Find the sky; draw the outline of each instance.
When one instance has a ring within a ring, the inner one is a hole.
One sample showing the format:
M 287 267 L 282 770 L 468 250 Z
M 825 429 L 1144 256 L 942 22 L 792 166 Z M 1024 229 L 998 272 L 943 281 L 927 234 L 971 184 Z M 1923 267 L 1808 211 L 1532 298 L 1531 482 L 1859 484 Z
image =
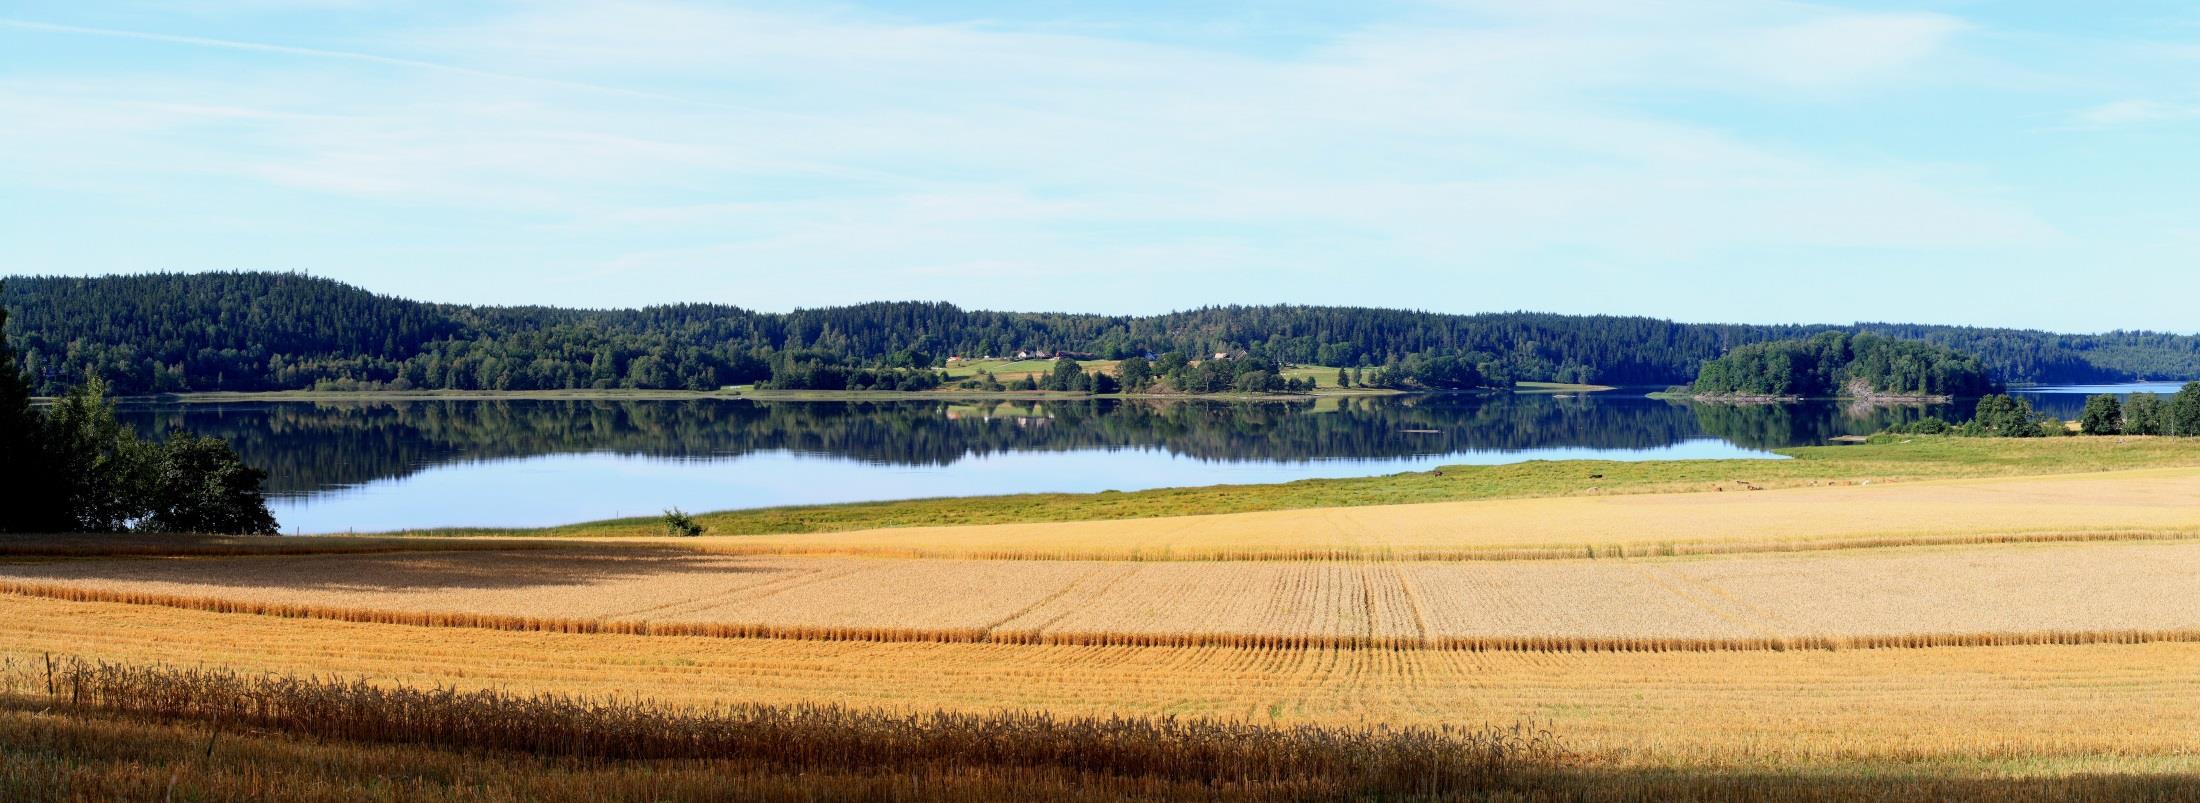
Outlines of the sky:
M 0 275 L 247 270 L 300 271 L 424 301 L 600 307 L 712 301 L 772 311 L 880 300 L 944 300 L 975 308 L 1144 314 L 1211 304 L 1313 303 L 1467 312 L 1529 310 L 1740 322 L 1912 321 L 2055 329 L 2200 332 L 2200 9 L 2183 2 L 1810 3 L 1641 0 L 786 2 L 279 0 L 0 1 Z

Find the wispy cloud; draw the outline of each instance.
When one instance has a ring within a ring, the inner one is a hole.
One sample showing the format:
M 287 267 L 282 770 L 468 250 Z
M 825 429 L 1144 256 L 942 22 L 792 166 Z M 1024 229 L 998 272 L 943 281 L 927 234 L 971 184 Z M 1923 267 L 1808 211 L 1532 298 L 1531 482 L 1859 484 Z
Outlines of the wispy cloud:
M 535 77 L 415 59 L 400 58 L 360 52 L 303 47 L 207 37 L 60 24 L 0 17 L 0 27 L 39 32 L 128 39 L 196 47 L 262 53 L 305 58 L 347 61 L 508 81 L 543 84 L 566 89 L 605 93 L 679 104 L 713 105 L 672 95 L 634 90 L 585 82 Z
M 242 203 L 329 199 L 408 225 L 495 220 L 463 248 L 469 257 L 525 240 L 525 270 L 593 300 L 646 301 L 670 282 L 739 294 L 742 304 L 790 306 L 885 296 L 937 297 L 955 275 L 973 277 L 953 298 L 1028 307 L 1027 286 L 981 279 L 1043 269 L 1087 279 L 1091 308 L 1149 308 L 1162 303 L 1102 279 L 1130 275 L 1174 282 L 1178 301 L 1334 299 L 1393 304 L 1383 287 L 1473 288 L 1468 306 L 1541 306 L 1536 271 L 1571 270 L 1614 276 L 1611 305 L 1676 264 L 1733 272 L 1765 254 L 1996 253 L 2068 243 L 2071 233 L 2000 177 L 1944 155 L 1850 146 L 1783 119 L 1802 115 L 1843 125 L 1881 100 L 1959 86 L 1981 70 L 1974 22 L 1946 14 L 1867 11 L 1809 4 L 1598 0 L 1429 2 L 1302 36 L 1289 49 L 1113 35 L 1105 26 L 1030 25 L 869 10 L 640 0 L 544 0 L 292 46 L 271 27 L 205 34 L 0 19 L 14 33 L 220 50 L 257 57 L 215 74 L 161 71 L 155 57 L 57 76 L 0 73 L 1 150 L 40 156 L 0 168 L 17 185 L 146 194 L 223 187 Z M 2132 101 L 2079 114 L 2093 126 L 2135 123 L 2191 110 Z M 1366 278 L 1341 291 L 1326 282 L 1340 270 Z
M 2126 99 L 2101 104 L 2080 110 L 2071 117 L 2075 125 L 2084 128 L 2107 128 L 2184 120 L 2200 119 L 2200 104 L 2165 102 L 2147 99 Z

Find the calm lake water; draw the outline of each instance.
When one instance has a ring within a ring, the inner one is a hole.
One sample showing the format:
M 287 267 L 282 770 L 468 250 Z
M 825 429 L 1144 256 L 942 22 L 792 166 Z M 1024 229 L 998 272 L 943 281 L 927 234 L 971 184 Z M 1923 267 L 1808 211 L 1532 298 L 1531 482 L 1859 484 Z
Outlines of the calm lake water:
M 1856 408 L 1829 402 L 1743 407 L 1655 401 L 1638 389 L 1579 395 L 1416 396 L 1247 404 L 1200 401 L 1076 401 L 1044 402 L 460 401 L 125 405 L 122 417 L 148 436 L 178 428 L 229 439 L 250 463 L 268 470 L 273 509 L 286 532 L 372 531 L 441 526 L 535 526 L 656 513 L 673 505 L 692 511 L 799 504 L 1046 491 L 1082 492 L 1390 474 L 1448 465 L 1571 459 L 1777 458 L 1768 449 L 1817 443 L 1933 414 L 1961 421 L 1970 404 Z M 2090 392 L 2175 392 L 2169 384 L 2020 390 L 2049 414 L 2073 419 Z

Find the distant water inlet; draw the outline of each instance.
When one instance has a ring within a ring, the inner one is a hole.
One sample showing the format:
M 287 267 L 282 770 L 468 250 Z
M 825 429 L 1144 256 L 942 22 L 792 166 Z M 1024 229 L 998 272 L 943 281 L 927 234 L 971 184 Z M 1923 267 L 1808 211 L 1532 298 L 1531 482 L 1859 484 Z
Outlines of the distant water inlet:
M 224 438 L 269 475 L 273 507 L 286 532 L 374 531 L 445 526 L 533 526 L 656 513 L 675 506 L 694 511 L 787 505 L 1036 492 L 1084 492 L 1379 475 L 1452 465 L 1576 459 L 1771 458 L 1773 448 L 1813 444 L 1930 415 L 1962 419 L 1967 405 L 1851 407 L 1825 401 L 1773 406 L 1700 405 L 1648 399 L 1639 390 L 1577 395 L 1409 396 L 1256 403 L 1103 400 L 1049 401 L 754 402 L 736 399 L 677 401 L 413 401 L 126 405 L 122 418 L 149 436 L 179 428 Z M 2026 391 L 2049 413 L 2074 418 L 2088 389 Z

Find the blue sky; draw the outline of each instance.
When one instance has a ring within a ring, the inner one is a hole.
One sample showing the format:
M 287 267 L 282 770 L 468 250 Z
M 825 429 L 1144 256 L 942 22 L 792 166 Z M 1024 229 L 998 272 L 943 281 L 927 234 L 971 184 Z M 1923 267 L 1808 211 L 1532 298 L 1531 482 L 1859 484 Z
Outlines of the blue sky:
M 292 269 L 426 300 L 606 307 L 703 300 L 774 310 L 882 299 L 937 299 L 986 308 L 1141 313 L 1216 303 L 1337 303 L 1464 312 L 1521 309 L 1751 322 L 1899 320 L 2052 328 L 2200 330 L 2200 13 L 2183 2 L 1823 4 L 1678 0 L 1315 2 L 501 3 L 168 0 L 164 2 L 0 2 L 0 274 Z

